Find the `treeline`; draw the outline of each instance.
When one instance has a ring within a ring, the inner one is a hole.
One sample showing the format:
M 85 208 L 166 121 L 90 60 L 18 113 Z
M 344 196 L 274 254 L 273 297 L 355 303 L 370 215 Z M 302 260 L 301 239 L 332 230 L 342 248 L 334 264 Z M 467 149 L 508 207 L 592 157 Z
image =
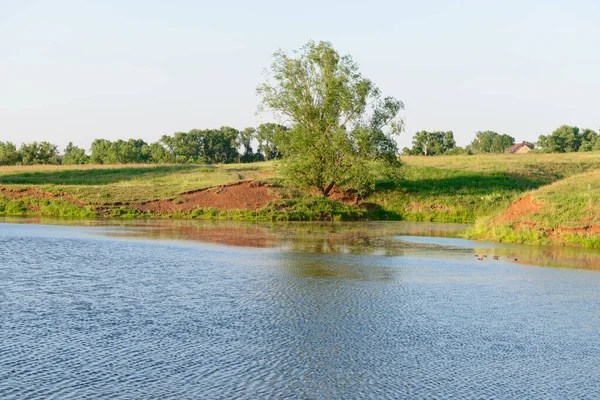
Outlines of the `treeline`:
M 600 138 L 598 133 L 590 129 L 580 129 L 574 126 L 563 125 L 548 135 L 540 135 L 537 144 L 539 152 L 546 153 L 584 152 L 589 151 L 600 150 Z
M 0 142 L 0 165 L 81 164 L 178 163 L 219 163 L 250 162 L 274 159 L 281 156 L 276 143 L 279 137 L 288 129 L 284 126 L 272 123 L 265 123 L 256 128 L 247 128 L 243 130 L 227 127 L 216 129 L 192 130 L 188 132 L 176 132 L 172 136 L 164 135 L 158 142 L 148 143 L 141 139 L 117 140 L 97 139 L 92 143 L 89 153 L 70 142 L 61 155 L 58 150 L 58 146 L 48 142 L 38 142 L 26 143 L 17 148 L 12 142 Z
M 194 163 L 230 163 L 264 161 L 282 157 L 277 144 L 288 128 L 278 124 L 266 123 L 254 128 L 239 130 L 229 127 L 202 130 L 194 129 L 188 132 L 177 132 L 170 136 L 165 134 L 158 142 L 148 143 L 141 139 L 117 140 L 97 139 L 92 143 L 89 154 L 82 148 L 69 143 L 62 154 L 58 151 L 58 146 L 45 141 L 41 142 L 24 143 L 18 148 L 13 143 L 0 141 L 0 165 L 73 164 L 88 164 L 173 163 L 177 164 Z M 457 147 L 452 131 L 420 131 L 413 136 L 412 148 L 404 147 L 402 154 L 423 156 L 498 153 L 504 153 L 515 144 L 515 137 L 487 130 L 476 132 L 475 137 L 471 143 L 463 147 Z M 580 129 L 574 126 L 563 125 L 548 135 L 540 135 L 532 152 L 541 153 L 557 153 L 595 151 L 600 151 L 600 134 L 590 129 Z
M 473 142 L 464 147 L 457 147 L 452 131 L 433 131 L 435 132 L 423 131 L 417 132 L 413 137 L 413 144 L 412 148 L 405 147 L 402 154 L 411 155 L 423 155 L 427 156 L 442 155 L 478 154 L 485 153 L 504 153 L 515 143 L 515 139 L 511 136 L 504 134 L 500 134 L 489 130 L 487 131 L 477 131 Z
M 48 142 L 35 142 L 23 144 L 19 149 L 11 142 L 0 142 L 0 165 L 22 165 L 45 164 L 60 164 L 61 160 L 57 146 Z
M 515 138 L 506 134 L 500 134 L 490 130 L 476 132 L 475 137 L 471 143 L 463 147 L 457 147 L 452 131 L 436 131 L 432 132 L 424 131 L 417 132 L 413 137 L 412 148 L 404 147 L 403 154 L 409 155 L 423 155 L 427 156 L 440 155 L 448 155 L 497 153 L 498 154 L 507 152 L 515 143 Z M 548 135 L 540 135 L 532 152 L 539 153 L 560 153 L 571 152 L 600 151 L 600 134 L 590 129 L 580 129 L 574 126 L 563 125 Z

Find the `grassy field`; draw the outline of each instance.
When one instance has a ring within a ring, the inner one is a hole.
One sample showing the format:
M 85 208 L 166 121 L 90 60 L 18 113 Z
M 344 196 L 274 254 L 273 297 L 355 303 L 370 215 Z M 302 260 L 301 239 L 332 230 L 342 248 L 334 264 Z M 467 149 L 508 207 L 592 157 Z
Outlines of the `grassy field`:
M 15 189 L 35 188 L 41 191 L 55 194 L 66 193 L 76 199 L 86 203 L 125 203 L 158 199 L 174 195 L 181 192 L 233 182 L 241 178 L 231 170 L 210 166 L 164 165 L 133 165 L 129 166 L 115 165 L 87 165 L 82 167 L 72 166 L 50 166 L 4 167 L 0 168 L 0 185 L 6 188 Z
M 93 216 L 98 205 L 126 208 L 127 204 L 176 197 L 179 193 L 245 180 L 266 180 L 284 186 L 278 190 L 283 200 L 252 215 L 271 219 L 317 219 L 324 214 L 332 218 L 339 214 L 350 219 L 354 218 L 471 223 L 479 219 L 478 227 L 480 236 L 500 240 L 508 240 L 508 236 L 502 237 L 489 234 L 492 217 L 502 212 L 515 200 L 527 193 L 549 207 L 545 213 L 553 216 L 533 216 L 534 222 L 547 230 L 554 225 L 575 226 L 583 209 L 595 211 L 600 203 L 596 189 L 597 173 L 585 174 L 600 169 L 600 152 L 587 153 L 556 154 L 405 157 L 395 179 L 381 178 L 374 193 L 364 200 L 362 209 L 349 205 L 338 205 L 290 187 L 277 173 L 276 164 L 270 162 L 247 164 L 207 165 L 108 165 L 0 167 L 0 190 L 30 190 L 38 191 L 14 200 L 0 191 L 0 215 L 56 215 Z M 237 218 L 248 213 L 211 211 L 200 215 Z M 37 192 L 60 196 L 55 198 L 39 196 Z M 128 211 L 116 214 L 132 216 Z

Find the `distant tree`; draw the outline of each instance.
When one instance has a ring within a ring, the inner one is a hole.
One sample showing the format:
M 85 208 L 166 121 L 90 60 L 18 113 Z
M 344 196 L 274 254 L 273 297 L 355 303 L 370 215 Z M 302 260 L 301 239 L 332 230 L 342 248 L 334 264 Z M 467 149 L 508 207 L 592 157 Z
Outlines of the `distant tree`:
M 172 152 L 169 151 L 162 142 L 155 142 L 150 144 L 149 148 L 150 156 L 150 162 L 162 164 L 163 163 L 174 163 L 175 161 Z
M 82 164 L 86 164 L 89 160 L 90 157 L 86 154 L 84 149 L 74 146 L 72 142 L 70 142 L 65 149 L 61 162 L 63 165 Z
M 148 163 L 151 159 L 151 154 L 150 147 L 146 142 L 141 139 L 130 139 L 126 141 L 121 139 L 112 142 L 105 139 L 97 139 L 92 143 L 91 150 L 90 162 L 100 164 L 118 164 L 141 163 Z
M 239 132 L 239 137 L 238 141 L 241 152 L 239 156 L 239 162 L 250 162 L 255 161 L 256 155 L 253 150 L 252 146 L 252 142 L 256 135 L 256 129 L 252 127 L 248 127 Z
M 594 150 L 598 145 L 600 148 L 599 138 L 599 134 L 594 131 L 590 129 L 583 129 L 580 134 L 581 138 L 581 144 L 578 150 L 579 152 L 590 151 Z
M 0 142 L 0 165 L 17 165 L 20 161 L 20 154 L 18 151 L 16 146 L 11 142 Z
M 202 157 L 202 144 L 200 130 L 193 130 L 187 133 L 185 132 L 177 132 L 170 136 L 166 135 L 162 136 L 161 141 L 172 156 L 174 162 L 179 164 L 186 163 L 191 163 L 206 162 Z
M 496 132 L 487 130 L 489 131 L 478 131 L 475 138 L 471 144 L 471 147 L 474 153 L 503 153 L 515 143 L 515 139 L 511 136 L 504 134 L 500 134 Z
M 202 130 L 194 129 L 188 132 L 177 132 L 172 136 L 164 135 L 159 142 L 164 146 L 166 152 L 170 154 L 170 162 L 181 163 L 229 163 L 238 161 L 240 156 L 237 148 L 244 144 L 240 142 L 241 134 L 237 129 L 229 127 L 222 127 L 219 129 L 208 129 Z
M 110 163 L 109 159 L 109 155 L 111 146 L 111 141 L 104 139 L 97 139 L 92 142 L 90 150 L 90 163 L 95 164 L 101 164 Z
M 556 153 L 577 152 L 582 144 L 582 137 L 579 128 L 574 126 L 563 125 L 555 130 L 549 135 L 540 135 L 537 143 L 543 153 Z
M 459 147 L 453 147 L 455 148 L 450 149 L 443 154 L 446 155 L 466 155 L 471 154 L 469 150 L 470 149 Z
M 492 144 L 490 150 L 491 153 L 503 153 L 505 150 L 504 144 L 501 136 L 497 134 L 492 140 Z
M 118 140 L 111 145 L 111 156 L 114 162 L 123 164 L 134 163 L 142 164 L 150 162 L 150 149 L 147 143 L 141 139 L 130 139 L 126 141 L 122 140 Z
M 208 130 L 204 131 L 205 137 L 205 144 L 210 143 L 210 146 L 205 146 L 205 158 L 212 163 L 230 163 L 235 162 L 239 159 L 239 154 L 238 150 L 239 144 L 240 131 L 232 127 L 224 126 L 217 130 Z
M 282 125 L 271 123 L 263 123 L 257 129 L 256 138 L 258 142 L 258 148 L 264 159 L 269 160 L 281 157 L 281 153 L 277 145 L 278 141 L 282 139 L 282 135 L 284 135 L 288 128 Z
M 599 136 L 597 136 L 594 144 L 592 148 L 593 151 L 600 151 L 600 134 L 597 135 Z
M 25 165 L 50 164 L 60 164 L 60 159 L 58 151 L 58 146 L 48 142 L 43 141 L 38 143 L 34 141 L 34 142 L 26 144 L 27 143 L 22 144 L 19 151 L 22 164 Z
M 452 149 L 456 146 L 452 131 L 445 132 L 441 131 L 427 132 L 429 131 L 419 131 L 413 137 L 413 145 L 412 149 L 404 148 L 406 154 L 415 155 L 421 155 L 430 156 L 443 154 Z
M 378 160 L 397 164 L 397 148 L 393 137 L 402 130 L 402 123 L 395 119 L 403 104 L 392 97 L 382 97 L 380 90 L 371 81 L 360 74 L 357 65 L 349 55 L 342 56 L 327 42 L 317 42 L 310 41 L 298 51 L 291 54 L 281 51 L 276 52 L 266 81 L 256 89 L 262 100 L 260 110 L 272 110 L 289 121 L 291 127 L 276 144 L 282 156 L 282 170 L 291 181 L 301 186 L 318 188 L 324 196 L 329 196 L 335 186 L 350 188 L 363 195 L 374 188 L 375 176 L 369 166 L 369 161 Z

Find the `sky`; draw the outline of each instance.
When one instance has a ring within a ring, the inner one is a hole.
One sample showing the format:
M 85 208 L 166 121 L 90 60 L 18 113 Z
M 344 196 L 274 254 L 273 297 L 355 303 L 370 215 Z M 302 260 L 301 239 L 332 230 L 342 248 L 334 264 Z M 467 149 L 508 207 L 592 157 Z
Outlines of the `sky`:
M 62 148 L 70 141 L 87 149 L 95 138 L 118 139 L 141 138 L 151 143 L 165 134 L 227 125 L 241 129 L 272 120 L 272 116 L 255 112 L 259 101 L 255 91 L 276 49 L 294 51 L 310 40 L 328 40 L 341 54 L 349 54 L 359 64 L 362 74 L 376 83 L 385 95 L 394 96 L 405 104 L 406 129 L 399 141 L 400 147 L 409 145 L 414 133 L 421 130 L 452 130 L 459 146 L 469 144 L 477 130 L 492 130 L 530 142 L 564 124 L 599 130 L 600 121 L 600 0 L 377 1 L 238 1 L 70 0 L 0 0 L 0 141 L 26 142 L 47 140 Z

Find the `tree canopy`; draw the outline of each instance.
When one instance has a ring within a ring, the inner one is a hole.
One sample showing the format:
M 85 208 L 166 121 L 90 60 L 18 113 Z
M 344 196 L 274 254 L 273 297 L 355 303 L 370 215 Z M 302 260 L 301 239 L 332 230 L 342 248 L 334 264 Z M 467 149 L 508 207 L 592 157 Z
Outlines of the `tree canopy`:
M 487 130 L 488 131 L 478 131 L 475 138 L 471 144 L 471 148 L 474 153 L 503 153 L 516 143 L 514 137 L 504 134 L 500 134 L 496 132 Z
M 288 128 L 282 125 L 273 123 L 264 123 L 259 126 L 256 131 L 256 139 L 258 142 L 258 150 L 264 160 L 269 160 L 279 158 L 281 157 L 281 153 L 277 144 L 281 141 L 283 136 L 288 130 Z
M 403 153 L 409 155 L 420 155 L 431 156 L 444 154 L 455 147 L 456 145 L 452 131 L 435 131 L 431 132 L 427 131 L 421 131 L 414 134 L 412 143 L 413 145 L 412 149 L 406 148 L 403 149 Z
M 349 55 L 340 55 L 329 42 L 316 42 L 310 41 L 299 50 L 289 53 L 280 50 L 275 53 L 265 82 L 256 89 L 262 101 L 259 109 L 275 112 L 290 128 L 275 141 L 282 156 L 283 171 L 290 180 L 301 186 L 317 188 L 327 197 L 335 186 L 350 188 L 364 194 L 373 188 L 375 179 L 367 165 L 370 161 L 381 160 L 390 163 L 397 163 L 397 147 L 393 137 L 402 131 L 402 121 L 397 119 L 398 112 L 403 109 L 403 103 L 392 97 L 384 97 L 372 81 L 362 76 L 357 65 Z
M 16 146 L 11 142 L 0 142 L 0 165 L 14 165 L 20 162 L 20 158 L 21 158 Z
M 65 149 L 62 159 L 61 163 L 64 165 L 80 164 L 84 164 L 88 163 L 89 159 L 89 155 L 86 155 L 85 150 L 76 146 L 74 146 L 72 142 L 70 142 Z
M 39 142 L 35 142 L 22 144 L 19 150 L 20 158 L 20 162 L 24 165 L 51 164 L 60 164 L 60 159 L 57 146 L 51 143 L 45 141 Z
M 597 133 L 590 129 L 581 130 L 575 126 L 564 125 L 554 130 L 550 135 L 540 135 L 537 144 L 541 152 L 548 153 L 561 153 L 583 151 L 600 150 L 600 141 Z

